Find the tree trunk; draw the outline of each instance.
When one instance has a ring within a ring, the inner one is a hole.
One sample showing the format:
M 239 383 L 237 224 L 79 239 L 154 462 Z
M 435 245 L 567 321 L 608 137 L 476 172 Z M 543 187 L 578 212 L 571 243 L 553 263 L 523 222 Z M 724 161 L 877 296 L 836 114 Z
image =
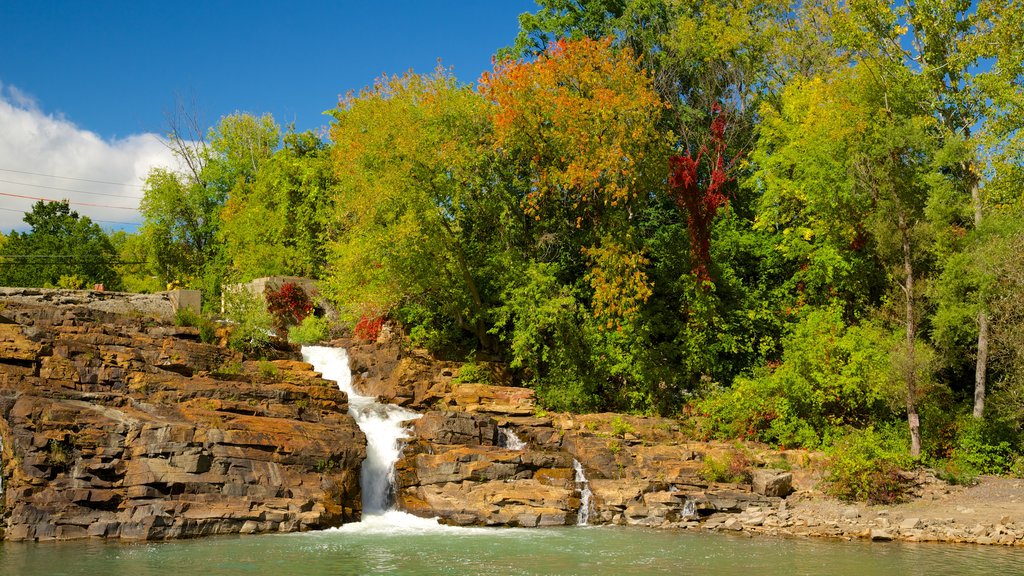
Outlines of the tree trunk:
M 984 300 L 981 304 L 982 308 L 978 316 L 978 330 L 973 417 L 979 419 L 983 418 L 986 390 L 989 332 L 989 320 Z M 979 181 L 974 171 L 974 162 L 968 164 L 968 169 L 971 179 L 971 194 L 974 211 L 974 218 L 975 228 L 979 227 L 982 221 L 982 204 L 980 196 Z
M 978 324 L 979 332 L 977 346 L 977 351 L 973 416 L 976 420 L 983 418 L 986 393 L 986 375 L 988 355 L 989 323 L 987 312 L 983 310 L 979 313 Z
M 920 456 L 921 447 L 919 418 L 916 406 L 917 384 L 916 380 L 917 372 L 915 348 L 916 336 L 916 323 L 914 311 L 914 277 L 913 270 L 910 233 L 905 215 L 900 214 L 899 219 L 903 257 L 904 287 L 906 299 L 905 317 L 906 357 L 905 365 L 906 401 L 908 425 L 911 437 L 911 456 L 916 457 Z

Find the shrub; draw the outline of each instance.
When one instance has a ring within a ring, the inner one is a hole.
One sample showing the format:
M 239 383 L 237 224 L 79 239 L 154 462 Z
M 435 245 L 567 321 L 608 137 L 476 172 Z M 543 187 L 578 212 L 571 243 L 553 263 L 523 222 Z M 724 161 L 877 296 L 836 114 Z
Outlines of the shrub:
M 228 321 L 233 323 L 229 339 L 229 346 L 246 354 L 253 354 L 265 348 L 269 343 L 272 337 L 273 318 L 267 309 L 263 297 L 243 289 L 232 291 L 225 291 L 224 295 Z
M 312 300 L 302 287 L 295 283 L 287 282 L 281 285 L 280 289 L 276 290 L 268 288 L 265 293 L 267 308 L 273 317 L 275 327 L 282 330 L 290 326 L 300 324 L 305 318 L 313 313 L 314 307 Z
M 384 319 L 383 316 L 374 317 L 367 315 L 363 315 L 354 327 L 354 332 L 357 337 L 365 340 L 376 341 L 382 328 Z
M 905 439 L 902 434 L 891 428 L 878 431 L 871 427 L 861 430 L 853 430 L 837 440 L 829 452 L 827 483 L 827 493 L 842 500 L 853 501 L 865 501 L 872 504 L 888 504 L 903 501 L 910 485 L 902 470 L 914 464 L 909 457 Z
M 956 435 L 949 467 L 970 474 L 1005 474 L 1013 468 L 1018 456 L 1013 449 L 1014 433 L 994 420 L 984 420 L 980 421 L 969 416 L 958 418 Z
M 299 325 L 289 328 L 288 335 L 289 341 L 301 344 L 316 344 L 328 339 L 330 332 L 330 327 L 327 319 L 310 315 L 303 319 Z
M 174 321 L 175 325 L 181 327 L 198 327 L 201 321 L 201 316 L 189 308 L 182 307 L 177 310 L 176 309 Z
M 70 275 L 61 275 L 58 280 L 56 287 L 60 289 L 79 290 L 83 289 L 87 284 L 87 280 L 83 277 L 76 274 Z
M 889 358 L 886 334 L 870 325 L 847 327 L 842 316 L 842 309 L 837 306 L 808 310 L 784 341 L 782 361 L 773 367 L 767 367 L 749 376 L 737 378 L 731 388 L 715 390 L 694 404 L 701 431 L 708 437 L 752 439 L 776 445 L 814 447 L 826 445 L 847 426 L 861 426 L 888 415 L 895 391 L 891 386 Z
M 258 372 L 261 377 L 269 379 L 274 378 L 278 375 L 278 371 L 277 366 L 273 363 L 266 360 L 262 360 L 258 365 Z
M 188 308 L 179 308 L 175 313 L 175 317 L 174 322 L 176 326 L 183 327 L 195 327 L 199 329 L 200 340 L 205 343 L 212 343 L 215 339 L 216 326 L 214 322 L 206 316 L 197 313 Z
M 708 482 L 745 483 L 751 481 L 750 460 L 742 450 L 736 450 L 721 459 L 712 455 L 705 456 L 700 473 L 702 478 Z
M 457 374 L 452 380 L 453 384 L 466 383 L 472 383 L 489 384 L 493 383 L 493 378 L 491 373 L 486 367 L 471 361 L 461 365 Z
M 624 437 L 628 433 L 632 433 L 634 430 L 632 426 L 623 418 L 618 414 L 611 419 L 610 424 L 613 435 L 620 437 Z

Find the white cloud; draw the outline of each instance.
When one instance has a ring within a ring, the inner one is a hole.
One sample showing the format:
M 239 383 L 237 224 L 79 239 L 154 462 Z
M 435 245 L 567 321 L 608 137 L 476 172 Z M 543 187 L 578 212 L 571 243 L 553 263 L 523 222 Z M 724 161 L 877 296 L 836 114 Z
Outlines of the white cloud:
M 154 134 L 145 133 L 108 141 L 64 118 L 45 114 L 31 97 L 15 87 L 0 84 L 0 231 L 26 230 L 22 215 L 40 198 L 70 201 L 73 210 L 96 221 L 105 228 L 132 228 L 142 220 L 137 210 L 142 194 L 142 184 L 151 168 L 177 166 L 174 156 Z

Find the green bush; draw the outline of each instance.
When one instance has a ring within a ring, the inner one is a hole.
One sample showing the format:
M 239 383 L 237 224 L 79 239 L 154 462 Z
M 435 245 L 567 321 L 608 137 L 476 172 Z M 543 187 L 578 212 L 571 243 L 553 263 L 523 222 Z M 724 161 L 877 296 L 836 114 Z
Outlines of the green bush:
M 632 426 L 620 416 L 616 415 L 611 419 L 610 424 L 613 435 L 620 437 L 624 437 L 628 433 L 632 433 L 634 430 Z
M 1004 474 L 1010 472 L 1014 466 L 1019 455 L 1014 451 L 1015 435 L 1010 429 L 993 420 L 978 420 L 965 415 L 958 420 L 955 442 L 950 460 L 952 468 L 975 474 Z
M 751 482 L 750 460 L 745 452 L 741 450 L 736 450 L 722 458 L 709 455 L 705 456 L 700 474 L 703 479 L 708 482 L 743 483 Z
M 292 342 L 305 345 L 320 343 L 328 339 L 330 335 L 330 326 L 327 319 L 310 315 L 305 317 L 299 324 L 288 329 L 288 339 Z
M 492 374 L 486 367 L 471 361 L 461 365 L 458 372 L 454 378 L 452 378 L 452 383 L 456 384 L 463 383 L 470 383 L 493 384 L 493 379 Z
M 861 430 L 853 430 L 837 440 L 829 451 L 827 483 L 827 493 L 842 500 L 853 501 L 864 501 L 874 504 L 887 504 L 902 501 L 906 496 L 909 484 L 902 471 L 914 464 L 909 455 L 906 436 L 895 427 L 878 430 L 871 427 Z
M 187 308 L 179 308 L 175 313 L 175 317 L 174 322 L 176 326 L 183 327 L 195 327 L 199 329 L 200 340 L 205 343 L 212 343 L 215 339 L 216 326 L 214 321 L 204 315 L 195 312 Z
M 258 368 L 258 372 L 261 377 L 268 379 L 276 378 L 279 372 L 275 364 L 267 360 L 259 361 Z
M 889 352 L 886 334 L 870 325 L 846 326 L 839 305 L 808 310 L 784 341 L 782 361 L 773 368 L 767 367 L 749 376 L 737 378 L 731 388 L 714 390 L 693 404 L 701 431 L 705 436 L 725 439 L 742 438 L 791 447 L 810 447 L 826 446 L 848 426 L 861 426 L 888 417 L 895 393 L 891 385 Z
M 233 324 L 229 338 L 229 346 L 246 354 L 254 354 L 267 347 L 273 336 L 273 317 L 268 311 L 263 297 L 243 289 L 232 291 L 224 291 L 225 305 L 227 319 Z

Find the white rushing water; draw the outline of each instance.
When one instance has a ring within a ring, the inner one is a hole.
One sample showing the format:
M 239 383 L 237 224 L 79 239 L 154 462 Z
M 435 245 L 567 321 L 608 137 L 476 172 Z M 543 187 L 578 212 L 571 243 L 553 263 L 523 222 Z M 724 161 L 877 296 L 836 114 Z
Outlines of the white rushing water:
M 347 354 L 343 348 L 304 346 L 302 350 L 303 359 L 311 364 L 326 379 L 336 381 L 340 390 L 347 392 L 349 403 L 349 412 L 367 438 L 367 455 L 362 465 L 360 479 L 364 519 L 368 516 L 382 516 L 393 522 L 423 523 L 423 519 L 391 510 L 394 504 L 394 488 L 395 464 L 401 454 L 403 442 L 408 436 L 406 423 L 422 415 L 399 406 L 379 403 L 375 398 L 361 395 L 353 389 Z M 435 525 L 437 521 L 427 520 Z
M 573 459 L 573 467 L 575 471 L 575 481 L 580 491 L 581 504 L 578 514 L 577 525 L 584 526 L 588 524 L 590 512 L 590 504 L 592 493 L 587 479 L 582 466 L 579 460 Z
M 499 429 L 501 447 L 511 450 L 524 450 L 526 447 L 526 443 L 517 436 L 514 431 L 504 428 Z

